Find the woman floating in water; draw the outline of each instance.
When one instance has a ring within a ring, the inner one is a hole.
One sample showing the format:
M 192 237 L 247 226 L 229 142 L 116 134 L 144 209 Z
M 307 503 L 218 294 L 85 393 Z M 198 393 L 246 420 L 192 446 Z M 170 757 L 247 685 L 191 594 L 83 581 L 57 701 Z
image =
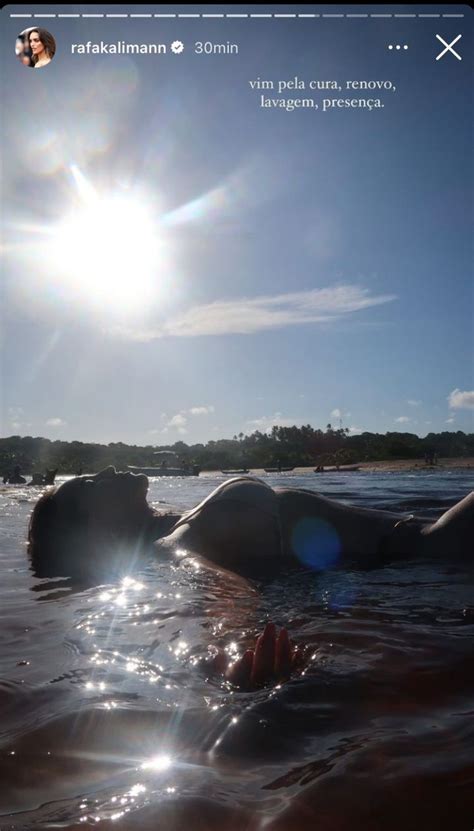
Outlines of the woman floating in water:
M 35 506 L 29 526 L 29 549 L 37 576 L 74 576 L 89 580 L 108 573 L 127 572 L 141 554 L 153 546 L 159 556 L 201 555 L 215 566 L 243 574 L 252 572 L 256 566 L 260 571 L 273 572 L 279 568 L 298 564 L 317 571 L 348 565 L 365 567 L 378 566 L 402 557 L 428 557 L 465 558 L 472 556 L 474 523 L 474 492 L 445 513 L 436 522 L 388 512 L 345 505 L 307 490 L 271 487 L 261 480 L 249 477 L 235 478 L 223 483 L 195 508 L 182 514 L 156 512 L 147 504 L 148 478 L 142 474 L 118 473 L 111 466 L 95 475 L 78 477 L 43 495 Z M 274 628 L 267 627 L 253 654 L 244 656 L 242 674 L 244 681 L 264 674 L 264 667 L 274 666 L 281 676 L 298 661 L 284 630 L 277 638 Z
M 255 565 L 274 569 L 279 565 L 299 564 L 317 570 L 346 565 L 377 566 L 398 557 L 428 556 L 467 557 L 471 554 L 474 526 L 474 491 L 435 522 L 413 516 L 403 517 L 396 513 L 345 505 L 308 490 L 271 487 L 259 479 L 248 477 L 236 478 L 224 482 L 196 507 L 182 514 L 154 511 L 147 502 L 148 480 L 143 474 L 117 473 L 112 466 L 94 475 L 76 477 L 42 496 L 33 510 L 29 530 L 30 549 L 36 568 L 65 575 L 84 573 L 100 559 L 108 561 L 125 546 L 130 555 L 130 543 L 136 553 L 154 543 L 158 553 L 182 551 L 201 555 L 217 565 L 241 573 Z

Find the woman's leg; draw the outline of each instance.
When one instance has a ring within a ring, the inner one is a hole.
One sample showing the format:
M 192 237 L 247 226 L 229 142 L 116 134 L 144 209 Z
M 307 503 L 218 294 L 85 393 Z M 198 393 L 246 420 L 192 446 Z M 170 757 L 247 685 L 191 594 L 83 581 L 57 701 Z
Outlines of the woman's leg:
M 474 491 L 446 512 L 435 522 L 422 531 L 424 553 L 428 556 L 445 556 L 447 560 L 451 557 L 456 558 L 462 558 L 474 560 Z
M 409 518 L 397 513 L 345 505 L 310 491 L 285 489 L 275 489 L 279 520 L 260 505 L 229 500 L 206 501 L 199 510 L 184 517 L 185 521 L 160 540 L 164 547 L 185 549 L 202 555 L 224 567 L 237 570 L 252 561 L 276 569 L 282 557 L 295 559 L 303 565 L 319 570 L 355 562 L 362 566 L 379 564 L 399 556 L 469 556 L 473 550 L 474 524 L 474 492 L 447 512 L 435 523 L 421 518 Z
M 394 534 L 395 525 L 403 519 L 403 515 L 387 511 L 361 508 L 340 503 L 309 491 L 280 489 L 276 492 L 279 502 L 284 552 L 309 567 L 320 570 L 354 561 L 362 565 L 374 565 L 386 554 L 392 554 L 391 535 L 397 536 L 397 545 L 403 544 L 403 553 L 409 555 L 415 552 L 421 529 L 426 525 L 423 521 L 401 529 Z
M 447 512 L 435 523 L 419 518 L 407 518 L 392 512 L 348 506 L 309 491 L 280 489 L 276 492 L 279 503 L 285 553 L 316 569 L 339 565 L 354 559 L 362 565 L 373 564 L 398 556 L 437 556 L 444 553 L 448 556 L 466 556 L 473 551 L 474 523 L 474 492 Z

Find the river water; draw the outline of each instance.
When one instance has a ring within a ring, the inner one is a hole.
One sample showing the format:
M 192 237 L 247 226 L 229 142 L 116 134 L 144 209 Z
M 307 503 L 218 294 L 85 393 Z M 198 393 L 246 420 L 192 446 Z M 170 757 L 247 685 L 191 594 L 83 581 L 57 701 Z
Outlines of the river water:
M 2 579 L 1 583 L 0 676 L 0 829 L 78 828 L 156 829 L 206 831 L 349 831 L 471 829 L 474 825 L 474 568 L 450 562 L 449 551 L 443 563 L 405 562 L 379 569 L 288 573 L 254 583 L 210 573 L 193 560 L 180 567 L 153 561 L 115 583 L 81 589 L 65 581 L 37 579 L 29 568 L 25 540 L 28 517 L 40 491 L 35 488 L 4 486 L 0 491 Z M 472 471 L 421 471 L 410 474 L 354 473 L 264 476 L 268 484 L 310 488 L 350 503 L 436 517 L 472 489 Z M 307 668 L 286 683 L 240 693 L 206 668 L 205 659 L 218 644 L 230 653 L 252 643 L 267 619 L 286 626 L 294 641 L 309 647 Z M 185 508 L 197 503 L 225 478 L 205 473 L 198 478 L 151 480 L 149 499 L 158 508 L 168 503 Z

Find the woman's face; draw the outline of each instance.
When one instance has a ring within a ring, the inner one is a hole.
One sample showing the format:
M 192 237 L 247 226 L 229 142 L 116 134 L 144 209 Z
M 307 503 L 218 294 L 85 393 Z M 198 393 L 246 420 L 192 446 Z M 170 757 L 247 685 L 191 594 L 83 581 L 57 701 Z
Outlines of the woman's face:
M 63 507 L 67 512 L 70 507 L 81 515 L 91 526 L 104 531 L 119 531 L 126 528 L 132 530 L 137 523 L 141 523 L 151 512 L 146 499 L 148 488 L 148 478 L 141 474 L 117 473 L 114 467 L 111 466 L 94 475 L 76 477 L 58 488 L 55 498 L 59 508 Z
M 39 56 L 45 51 L 44 46 L 41 40 L 38 32 L 34 31 L 30 33 L 29 39 L 30 47 L 34 56 Z

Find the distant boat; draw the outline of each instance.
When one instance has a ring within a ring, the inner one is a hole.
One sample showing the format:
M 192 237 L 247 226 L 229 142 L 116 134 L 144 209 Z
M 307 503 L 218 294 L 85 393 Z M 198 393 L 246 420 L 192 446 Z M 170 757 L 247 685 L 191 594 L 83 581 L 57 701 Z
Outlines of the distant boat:
M 264 468 L 265 472 L 270 473 L 289 472 L 294 470 L 294 467 L 286 466 L 282 466 L 278 467 Z
M 143 474 L 149 477 L 175 477 L 198 476 L 200 471 L 199 467 L 195 466 L 187 468 L 170 467 L 166 466 L 152 467 L 127 466 L 127 470 L 132 473 L 139 474 Z
M 360 465 L 341 465 L 339 466 L 325 466 L 321 469 L 314 469 L 314 473 L 325 472 L 352 472 L 360 470 Z
M 240 475 L 247 474 L 249 473 L 249 469 L 243 468 L 241 469 L 237 469 L 221 470 L 221 473 L 227 475 Z

